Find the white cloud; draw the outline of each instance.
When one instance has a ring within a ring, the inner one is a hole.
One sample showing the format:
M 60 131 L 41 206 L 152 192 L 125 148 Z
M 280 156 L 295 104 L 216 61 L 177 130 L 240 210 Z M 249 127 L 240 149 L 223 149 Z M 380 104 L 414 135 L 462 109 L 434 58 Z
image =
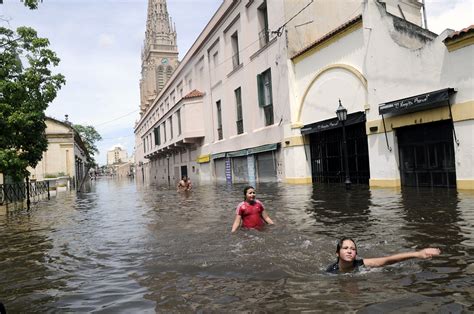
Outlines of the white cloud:
M 113 150 L 118 147 L 118 148 L 125 149 L 125 146 L 121 144 L 114 144 L 113 146 L 108 149 L 108 151 Z
M 107 48 L 105 49 L 112 48 L 115 44 L 115 40 L 113 36 L 109 34 L 100 34 L 98 41 L 98 44 L 99 48 Z
M 446 29 L 460 30 L 474 24 L 474 0 L 454 0 L 450 1 L 442 0 L 427 0 L 426 2 L 427 20 L 428 28 L 435 33 L 439 34 Z

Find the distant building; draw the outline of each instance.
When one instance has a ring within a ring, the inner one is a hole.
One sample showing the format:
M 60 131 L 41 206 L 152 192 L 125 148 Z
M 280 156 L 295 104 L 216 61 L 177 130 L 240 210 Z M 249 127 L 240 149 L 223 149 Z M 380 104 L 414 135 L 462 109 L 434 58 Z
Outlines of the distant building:
M 85 175 L 87 175 L 86 168 L 88 153 L 84 144 L 78 133 L 74 130 L 69 122 L 65 121 L 61 121 L 48 117 L 45 119 L 46 127 L 45 131 L 48 142 L 48 149 L 43 153 L 43 157 L 34 169 L 30 167 L 27 169 L 30 173 L 30 179 L 42 180 L 49 178 L 63 176 L 68 176 L 72 178 L 72 182 L 76 184 L 82 180 Z
M 107 154 L 107 165 L 111 165 L 116 164 L 128 162 L 129 160 L 127 151 L 122 148 L 118 146 L 113 149 L 108 151 Z

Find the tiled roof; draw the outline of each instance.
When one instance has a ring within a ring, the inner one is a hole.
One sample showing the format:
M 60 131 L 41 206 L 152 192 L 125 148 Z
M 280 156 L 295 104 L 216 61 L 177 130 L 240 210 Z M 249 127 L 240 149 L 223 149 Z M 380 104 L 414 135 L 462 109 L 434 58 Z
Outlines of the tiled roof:
M 474 32 L 474 24 L 471 25 L 459 31 L 457 31 L 448 36 L 444 41 L 445 42 L 457 39 L 467 34 Z
M 295 54 L 295 55 L 291 57 L 291 59 L 295 58 L 303 54 L 308 51 L 315 46 L 323 42 L 350 26 L 362 20 L 362 15 L 359 15 L 354 18 L 348 21 L 336 28 L 326 34 L 300 51 Z
M 188 99 L 193 98 L 200 97 L 204 96 L 204 93 L 199 91 L 195 89 L 193 90 L 183 97 L 183 99 Z

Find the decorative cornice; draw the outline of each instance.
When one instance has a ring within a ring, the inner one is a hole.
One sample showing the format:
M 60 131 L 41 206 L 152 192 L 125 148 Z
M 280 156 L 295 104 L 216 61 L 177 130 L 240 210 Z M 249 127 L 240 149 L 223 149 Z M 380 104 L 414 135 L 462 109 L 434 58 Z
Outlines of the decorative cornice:
M 299 57 L 310 51 L 319 50 L 329 45 L 333 42 L 341 38 L 362 27 L 362 15 L 359 15 L 354 18 L 341 25 L 323 36 L 317 40 L 301 50 L 291 57 L 294 62 L 298 62 L 300 58 Z

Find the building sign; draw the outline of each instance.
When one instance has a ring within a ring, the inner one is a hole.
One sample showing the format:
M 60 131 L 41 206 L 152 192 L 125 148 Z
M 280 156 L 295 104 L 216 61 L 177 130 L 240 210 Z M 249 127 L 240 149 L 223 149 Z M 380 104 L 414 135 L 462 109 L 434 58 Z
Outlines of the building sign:
M 447 88 L 445 89 L 439 90 L 423 94 L 385 103 L 379 105 L 379 114 L 383 115 L 388 113 L 397 114 L 417 111 L 427 109 L 434 108 L 439 106 L 448 105 L 449 97 L 456 92 L 453 88 Z
M 202 155 L 197 158 L 197 162 L 200 163 L 205 163 L 210 162 L 210 156 L 211 158 L 210 154 L 206 154 L 208 155 Z
M 256 181 L 255 166 L 255 160 L 254 155 L 248 155 L 247 158 L 248 173 L 248 177 L 249 183 L 253 185 Z
M 330 119 L 306 125 L 301 129 L 301 135 L 305 135 L 318 132 L 321 132 L 337 128 L 342 127 L 342 125 L 337 118 Z M 358 123 L 364 122 L 366 121 L 365 112 L 355 112 L 347 115 L 347 119 L 345 123 L 346 126 Z
M 226 182 L 228 183 L 232 183 L 232 173 L 231 164 L 231 160 L 230 158 L 226 158 L 225 163 L 225 168 Z

